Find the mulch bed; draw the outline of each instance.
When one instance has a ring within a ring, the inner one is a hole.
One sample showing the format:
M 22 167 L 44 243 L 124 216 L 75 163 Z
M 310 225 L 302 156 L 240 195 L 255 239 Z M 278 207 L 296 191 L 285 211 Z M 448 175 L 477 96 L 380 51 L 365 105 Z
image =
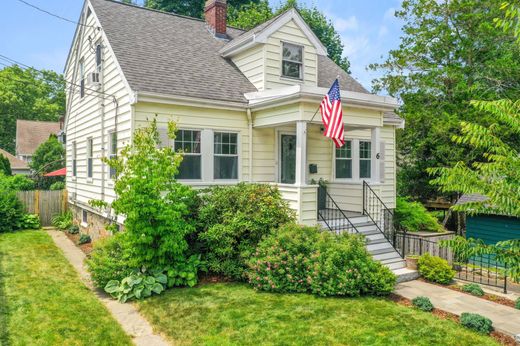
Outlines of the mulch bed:
M 93 248 L 93 246 L 92 242 L 79 245 L 78 243 L 80 236 L 80 234 L 70 234 L 69 232 L 65 231 L 62 232 L 79 248 L 87 255 L 88 255 L 92 252 Z
M 517 344 L 513 337 L 510 336 L 495 330 L 489 335 L 502 345 L 511 346 L 516 346 Z M 442 309 L 434 308 L 432 314 L 442 319 L 451 320 L 459 324 L 459 316 L 443 310 Z M 391 293 L 388 298 L 393 301 L 401 305 L 409 307 L 413 307 L 411 300 L 397 294 Z

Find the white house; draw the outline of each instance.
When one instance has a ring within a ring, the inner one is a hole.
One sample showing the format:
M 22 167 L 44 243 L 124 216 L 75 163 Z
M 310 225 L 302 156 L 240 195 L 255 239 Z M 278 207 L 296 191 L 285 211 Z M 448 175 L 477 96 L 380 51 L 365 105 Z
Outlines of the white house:
M 174 120 L 180 129 L 173 147 L 186 150 L 178 180 L 197 187 L 241 182 L 265 182 L 277 185 L 283 196 L 296 211 L 299 223 L 313 225 L 319 223 L 336 231 L 344 230 L 372 234 L 373 255 L 402 264 L 401 259 L 387 239 L 384 212 L 391 213 L 396 197 L 395 130 L 405 124 L 393 111 L 398 104 L 394 98 L 371 94 L 327 57 L 327 50 L 295 10 L 290 10 L 247 32 L 226 26 L 226 0 L 208 0 L 205 7 L 206 21 L 104 0 L 86 0 L 66 64 L 65 78 L 73 82 L 68 89 L 65 128 L 67 136 L 67 185 L 71 206 L 82 225 L 96 237 L 103 228 L 105 214 L 89 208 L 88 200 L 100 199 L 109 203 L 115 198 L 111 171 L 100 159 L 112 155 L 131 141 L 134 130 L 157 118 L 160 129 L 166 130 L 167 121 Z M 324 135 L 320 115 L 312 116 L 338 74 L 342 93 L 346 145 L 338 150 Z M 315 182 L 321 179 L 327 181 L 327 195 Z

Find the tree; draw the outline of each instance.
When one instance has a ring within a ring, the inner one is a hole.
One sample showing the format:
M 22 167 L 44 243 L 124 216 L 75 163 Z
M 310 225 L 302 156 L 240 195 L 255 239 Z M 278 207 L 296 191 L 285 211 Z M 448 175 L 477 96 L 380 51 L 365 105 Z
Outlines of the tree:
M 34 173 L 38 188 L 43 189 L 47 189 L 54 183 L 58 181 L 64 181 L 63 177 L 43 177 L 44 174 L 63 168 L 65 165 L 65 150 L 62 144 L 57 139 L 56 135 L 51 135 L 48 140 L 41 144 L 36 150 L 29 165 L 34 172 Z
M 4 155 L 0 154 L 0 175 L 4 175 L 9 176 L 12 174 L 10 163 L 8 159 Z
M 204 12 L 205 0 L 145 0 L 144 6 L 150 8 L 167 12 L 172 12 L 177 14 L 182 15 L 198 18 L 204 18 Z M 252 3 L 257 3 L 261 0 L 228 0 L 228 8 L 231 10 L 240 8 L 242 5 Z
M 65 109 L 65 101 L 64 80 L 62 76 L 52 71 L 43 71 L 40 73 L 33 69 L 23 69 L 17 66 L 11 66 L 0 70 L 0 148 L 4 149 L 14 154 L 15 150 L 16 119 L 51 121 L 57 121 L 60 115 L 64 113 Z
M 470 106 L 471 99 L 494 100 L 502 98 L 517 99 L 520 94 L 520 51 L 513 36 L 493 25 L 493 20 L 501 15 L 500 5 L 503 0 L 491 0 L 487 1 L 469 0 L 439 1 L 435 0 L 403 0 L 401 10 L 396 12 L 396 16 L 405 22 L 400 45 L 397 49 L 390 51 L 388 58 L 382 64 L 372 64 L 371 69 L 384 71 L 384 76 L 374 81 L 374 91 L 387 90 L 390 95 L 400 98 L 403 105 L 397 112 L 406 120 L 406 128 L 398 133 L 398 186 L 400 194 L 412 196 L 423 200 L 436 197 L 441 193 L 429 183 L 428 167 L 451 166 L 460 161 L 468 165 L 481 158 L 482 152 L 462 146 L 454 146 L 450 139 L 460 131 L 460 121 L 474 122 L 486 127 L 494 122 L 493 117 L 479 108 Z M 506 129 L 502 140 L 517 148 L 520 140 L 510 129 Z

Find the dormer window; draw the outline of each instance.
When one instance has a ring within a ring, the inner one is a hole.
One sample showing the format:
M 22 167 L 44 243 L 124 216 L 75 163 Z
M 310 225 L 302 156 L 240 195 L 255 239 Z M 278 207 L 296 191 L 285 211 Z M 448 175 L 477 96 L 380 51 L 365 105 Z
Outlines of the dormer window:
M 282 49 L 282 76 L 285 77 L 299 79 L 303 79 L 303 46 L 300 46 L 284 42 Z

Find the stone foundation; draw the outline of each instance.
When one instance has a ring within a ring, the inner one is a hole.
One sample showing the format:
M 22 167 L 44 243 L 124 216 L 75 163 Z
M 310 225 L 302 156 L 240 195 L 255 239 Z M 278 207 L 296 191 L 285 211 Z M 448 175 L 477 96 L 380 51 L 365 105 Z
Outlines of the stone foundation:
M 69 203 L 69 209 L 73 215 L 73 220 L 74 224 L 78 225 L 81 233 L 84 233 L 90 235 L 93 241 L 102 238 L 106 237 L 111 235 L 111 232 L 107 231 L 106 226 L 110 223 L 110 219 L 109 219 L 94 212 L 89 209 L 76 205 Z M 83 217 L 83 211 L 85 210 L 87 214 L 87 222 L 85 223 L 82 221 Z

